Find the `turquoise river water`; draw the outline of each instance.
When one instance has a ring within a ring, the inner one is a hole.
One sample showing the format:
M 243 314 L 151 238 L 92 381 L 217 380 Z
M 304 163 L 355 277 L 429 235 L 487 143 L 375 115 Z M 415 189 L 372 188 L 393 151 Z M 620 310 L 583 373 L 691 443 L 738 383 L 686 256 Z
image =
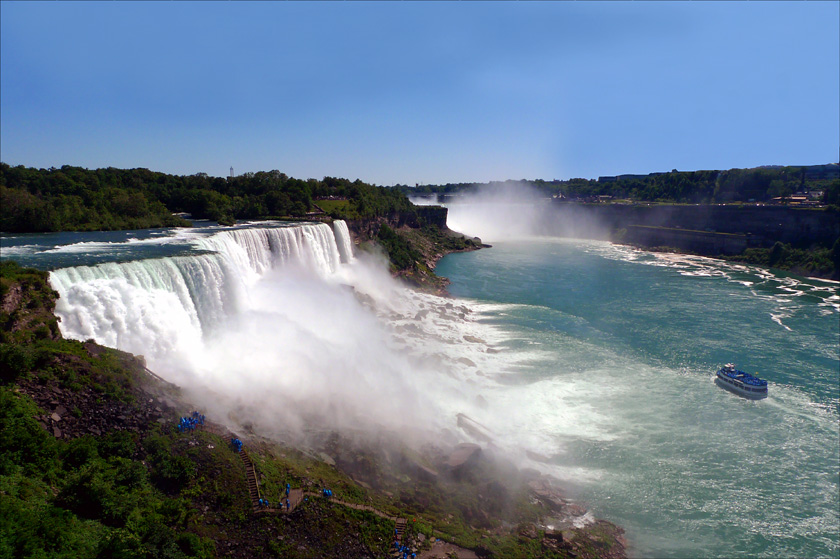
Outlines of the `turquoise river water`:
M 522 242 L 496 243 L 492 249 L 446 256 L 436 270 L 452 280 L 451 293 L 484 305 L 483 320 L 506 332 L 510 350 L 538 349 L 538 354 L 509 379 L 509 383 L 533 385 L 534 399 L 510 410 L 515 424 L 528 415 L 527 423 L 555 436 L 556 448 L 545 458 L 565 470 L 577 496 L 588 503 L 596 516 L 607 518 L 626 528 L 633 555 L 652 557 L 836 557 L 840 551 L 838 405 L 838 284 L 772 274 L 764 270 L 698 257 L 652 254 L 602 242 L 536 239 Z M 769 381 L 769 398 L 753 402 L 721 389 L 713 383 L 714 371 L 728 361 Z

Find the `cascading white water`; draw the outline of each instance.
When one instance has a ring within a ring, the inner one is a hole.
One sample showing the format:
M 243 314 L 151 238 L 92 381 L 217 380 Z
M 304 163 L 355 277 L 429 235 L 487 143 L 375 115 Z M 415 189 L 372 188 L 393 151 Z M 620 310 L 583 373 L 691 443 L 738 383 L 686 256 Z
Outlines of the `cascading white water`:
M 488 356 L 479 344 L 460 349 L 464 337 L 488 339 L 468 323 L 457 320 L 451 303 L 407 290 L 392 280 L 382 264 L 353 258 L 349 234 L 345 223 L 336 221 L 333 228 L 324 224 L 287 225 L 271 224 L 196 233 L 190 242 L 197 252 L 191 255 L 58 269 L 51 273 L 51 283 L 60 295 L 56 310 L 64 336 L 75 339 L 94 339 L 99 343 L 145 356 L 151 370 L 184 387 L 212 392 L 218 415 L 235 411 L 240 419 L 299 431 L 317 415 L 320 427 L 344 428 L 376 425 L 409 430 L 434 430 L 451 421 L 456 412 L 471 412 L 471 402 L 464 403 L 464 366 L 456 363 L 459 357 L 480 365 Z
M 234 263 L 237 268 L 244 270 L 251 269 L 257 278 L 274 266 L 295 262 L 311 268 L 324 276 L 334 273 L 342 259 L 332 231 L 328 225 L 322 224 L 306 224 L 308 225 L 274 228 L 254 228 L 226 231 L 196 241 L 197 246 L 222 254 Z
M 348 263 L 353 259 L 352 244 L 349 231 L 346 222 L 342 220 L 337 220 L 333 222 L 333 227 L 337 245 L 341 258 L 341 263 Z
M 50 282 L 59 295 L 56 309 L 63 335 L 77 339 L 94 339 L 103 344 L 137 353 L 158 352 L 167 353 L 183 339 L 195 340 L 237 309 L 244 294 L 244 280 L 222 255 L 205 254 L 192 257 L 164 258 L 59 269 L 50 273 Z
M 251 228 L 224 231 L 194 241 L 196 248 L 213 253 L 185 257 L 161 258 L 58 269 L 51 273 L 49 280 L 60 296 L 56 308 L 63 335 L 76 339 L 93 339 L 105 345 L 144 355 L 164 367 L 183 369 L 191 354 L 198 351 L 204 340 L 248 307 L 248 289 L 275 266 L 294 264 L 321 276 L 333 274 L 339 265 L 340 257 L 331 228 L 324 224 L 308 224 L 291 227 Z

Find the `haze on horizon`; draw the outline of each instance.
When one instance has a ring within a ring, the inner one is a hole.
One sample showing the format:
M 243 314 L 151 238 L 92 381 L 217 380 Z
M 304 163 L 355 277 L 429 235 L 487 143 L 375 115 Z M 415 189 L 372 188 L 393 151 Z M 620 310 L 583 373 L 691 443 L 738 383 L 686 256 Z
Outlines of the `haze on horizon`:
M 299 178 L 337 176 L 384 185 L 526 179 L 563 179 L 615 174 L 837 162 L 840 148 L 840 5 L 836 2 L 652 2 L 460 3 L 294 2 L 41 3 L 3 1 L 0 6 L 0 160 L 11 165 L 145 168 L 175 174 L 204 172 L 215 176 L 274 169 Z

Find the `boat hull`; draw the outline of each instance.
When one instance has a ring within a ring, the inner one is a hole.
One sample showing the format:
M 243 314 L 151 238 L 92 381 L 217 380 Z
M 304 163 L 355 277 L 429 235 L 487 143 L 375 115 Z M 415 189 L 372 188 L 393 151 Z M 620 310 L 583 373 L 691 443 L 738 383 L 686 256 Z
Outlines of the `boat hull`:
M 733 383 L 731 384 L 720 377 L 716 375 L 715 382 L 718 386 L 745 398 L 757 400 L 766 398 L 768 394 L 766 387 L 762 390 L 757 392 L 746 389 Z

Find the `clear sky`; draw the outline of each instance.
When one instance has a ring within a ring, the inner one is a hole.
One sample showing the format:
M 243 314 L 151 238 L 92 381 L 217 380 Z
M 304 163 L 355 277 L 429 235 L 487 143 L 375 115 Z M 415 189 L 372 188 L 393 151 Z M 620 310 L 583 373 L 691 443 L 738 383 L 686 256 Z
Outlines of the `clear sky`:
M 838 162 L 840 151 L 840 2 L 253 2 L 1 2 L 0 9 L 0 158 L 10 165 L 145 168 L 177 174 L 204 172 L 214 175 L 276 169 L 299 178 L 335 176 L 387 185 L 521 179 L 563 179 L 625 173 Z

